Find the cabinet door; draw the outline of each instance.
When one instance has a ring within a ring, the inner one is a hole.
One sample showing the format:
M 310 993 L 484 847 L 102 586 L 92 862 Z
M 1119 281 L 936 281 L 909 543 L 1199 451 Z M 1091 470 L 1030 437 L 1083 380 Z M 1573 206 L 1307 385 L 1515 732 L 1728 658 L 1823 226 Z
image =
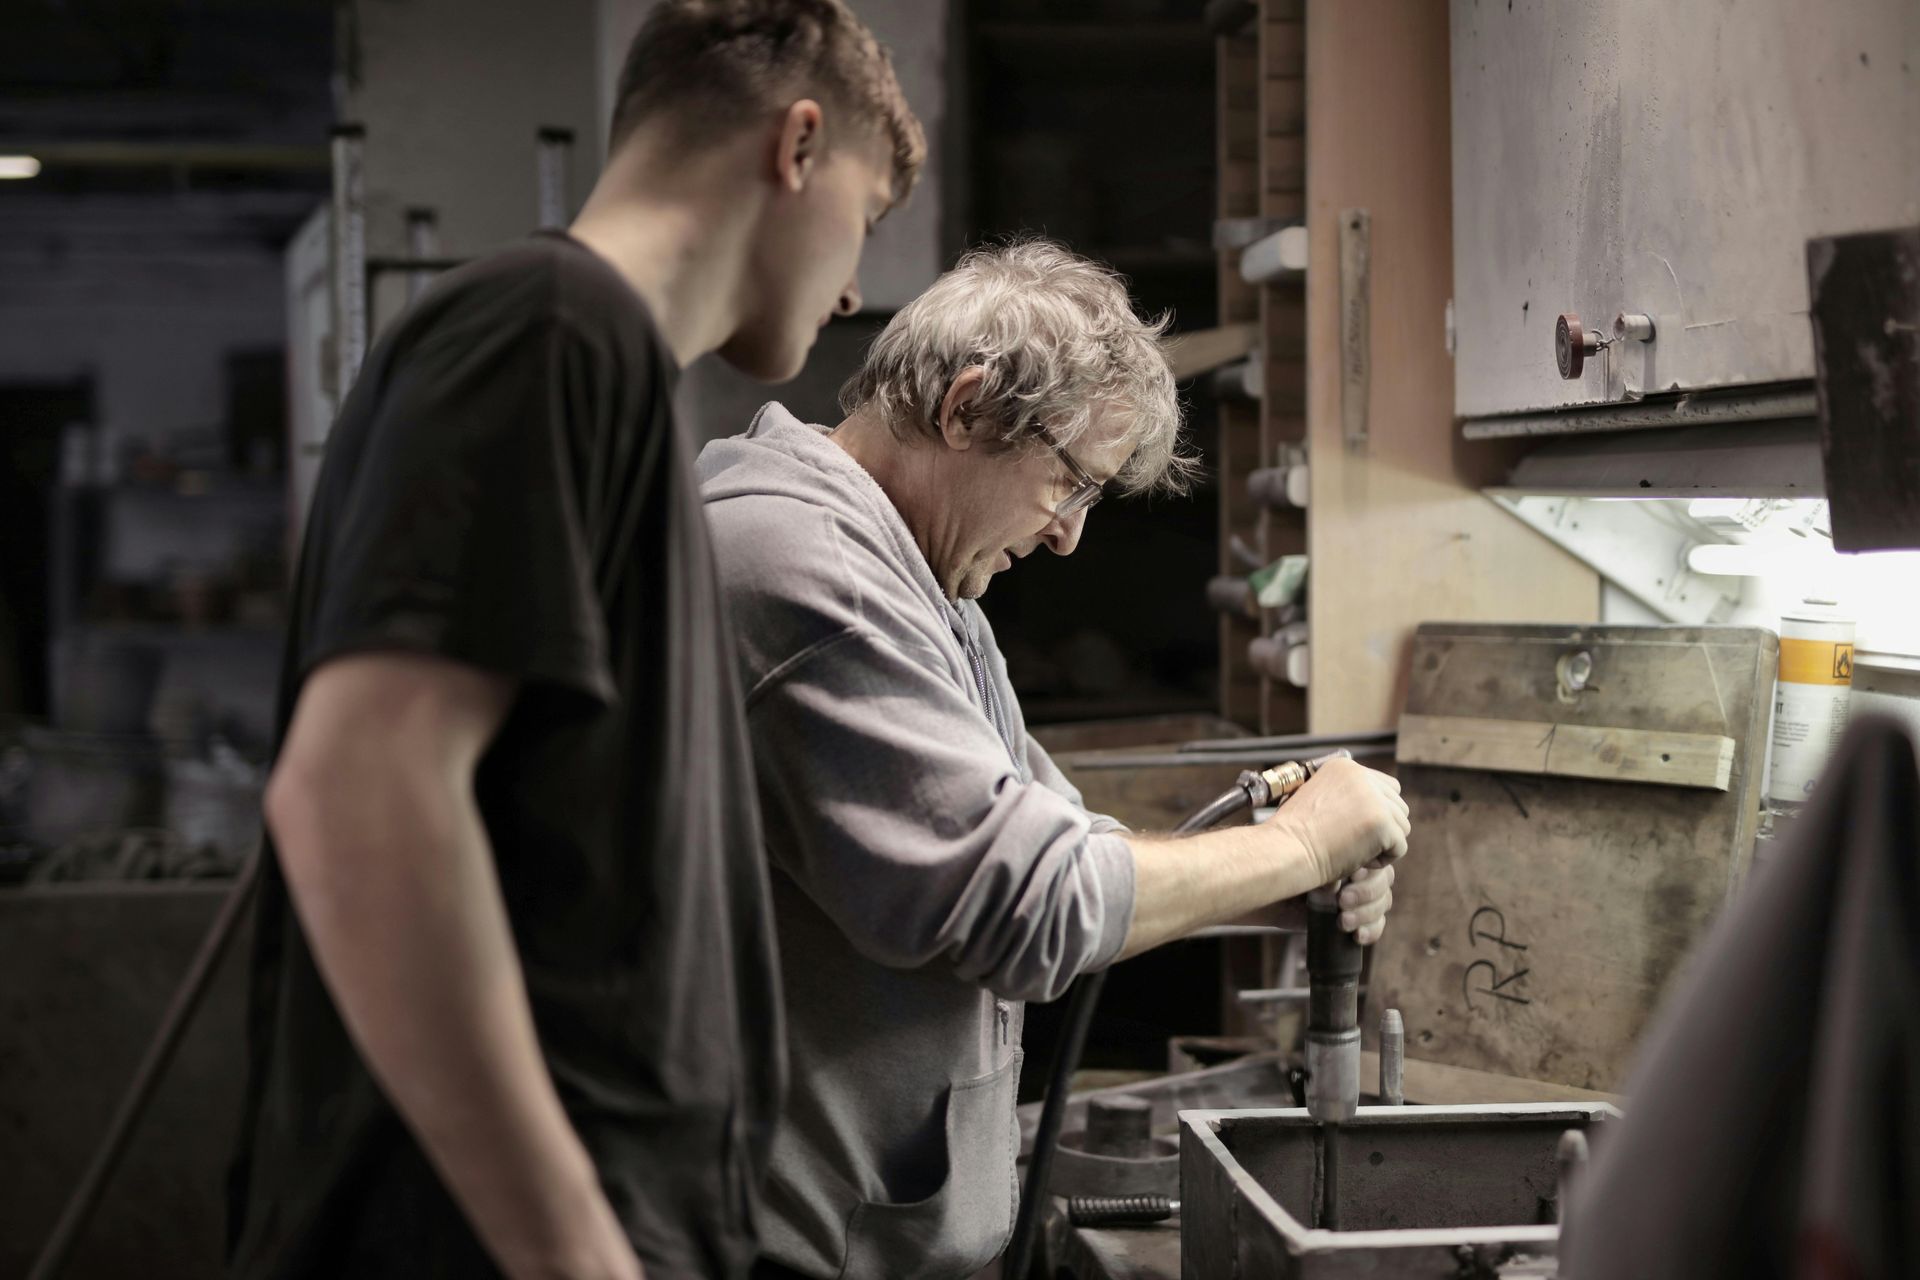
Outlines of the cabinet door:
M 1813 236 L 1920 222 L 1920 7 L 1909 0 L 1860 0 L 1814 5 L 1798 0 L 1733 0 L 1725 3 L 1619 0 L 1603 5 L 1453 0 L 1452 18 L 1456 409 L 1463 417 L 1617 402 L 1652 394 L 1812 378 L 1804 242 Z M 1582 377 L 1561 380 L 1554 357 L 1555 317 L 1568 310 L 1608 337 L 1619 311 L 1651 315 L 1656 335 L 1649 343 L 1624 341 L 1588 360 Z

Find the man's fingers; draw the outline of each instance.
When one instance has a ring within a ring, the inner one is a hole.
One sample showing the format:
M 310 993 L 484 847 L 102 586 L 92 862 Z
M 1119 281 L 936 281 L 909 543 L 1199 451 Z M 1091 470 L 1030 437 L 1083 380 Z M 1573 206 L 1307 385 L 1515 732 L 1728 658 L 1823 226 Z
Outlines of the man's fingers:
M 1340 918 L 1341 927 L 1349 931 L 1358 931 L 1383 919 L 1391 908 L 1393 896 L 1388 892 L 1342 912 Z
M 1397 860 L 1406 854 L 1408 846 L 1407 841 L 1409 830 L 1396 827 L 1382 833 L 1383 856 L 1390 860 Z
M 1388 893 L 1394 880 L 1394 873 L 1391 867 L 1382 867 L 1370 864 L 1356 870 L 1340 894 L 1339 905 L 1343 908 L 1356 907 L 1374 900 Z

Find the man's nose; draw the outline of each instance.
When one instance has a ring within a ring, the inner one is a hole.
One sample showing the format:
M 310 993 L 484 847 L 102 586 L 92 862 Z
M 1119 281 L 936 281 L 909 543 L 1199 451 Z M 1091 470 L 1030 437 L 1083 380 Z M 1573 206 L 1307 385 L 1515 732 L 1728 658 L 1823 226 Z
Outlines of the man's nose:
M 1063 519 L 1056 517 L 1042 534 L 1042 540 L 1055 555 L 1065 556 L 1072 554 L 1080 540 L 1084 527 L 1087 511 L 1082 509 Z

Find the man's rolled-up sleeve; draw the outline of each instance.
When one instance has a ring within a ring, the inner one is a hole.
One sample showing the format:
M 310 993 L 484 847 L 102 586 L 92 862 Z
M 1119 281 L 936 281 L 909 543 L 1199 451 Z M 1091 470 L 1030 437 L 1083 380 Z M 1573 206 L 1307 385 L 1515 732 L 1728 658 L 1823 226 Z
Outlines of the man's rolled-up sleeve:
M 1076 975 L 1109 963 L 1123 946 L 1131 918 L 1134 881 L 1131 851 L 1119 834 L 1094 831 L 1092 818 L 1067 795 L 1037 779 L 1025 782 L 996 731 L 932 654 L 920 652 L 858 624 L 818 643 L 771 674 L 750 696 L 748 706 L 772 855 L 866 957 L 899 969 L 941 964 L 1009 999 L 1050 1000 L 1061 994 Z
M 1109 815 L 1094 812 L 1088 809 L 1080 791 L 1067 777 L 1037 740 L 1028 734 L 1026 740 L 1028 767 L 1035 780 L 1066 797 L 1076 806 L 1088 814 L 1091 831 L 1096 834 L 1129 831 L 1127 826 Z

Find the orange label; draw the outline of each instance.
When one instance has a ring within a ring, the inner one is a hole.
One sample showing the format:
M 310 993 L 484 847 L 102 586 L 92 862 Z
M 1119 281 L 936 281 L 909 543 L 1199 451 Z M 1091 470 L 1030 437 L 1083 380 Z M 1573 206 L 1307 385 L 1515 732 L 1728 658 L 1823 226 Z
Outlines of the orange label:
M 1788 638 L 1780 640 L 1779 677 L 1781 682 L 1814 685 L 1850 686 L 1854 646 L 1850 643 Z

